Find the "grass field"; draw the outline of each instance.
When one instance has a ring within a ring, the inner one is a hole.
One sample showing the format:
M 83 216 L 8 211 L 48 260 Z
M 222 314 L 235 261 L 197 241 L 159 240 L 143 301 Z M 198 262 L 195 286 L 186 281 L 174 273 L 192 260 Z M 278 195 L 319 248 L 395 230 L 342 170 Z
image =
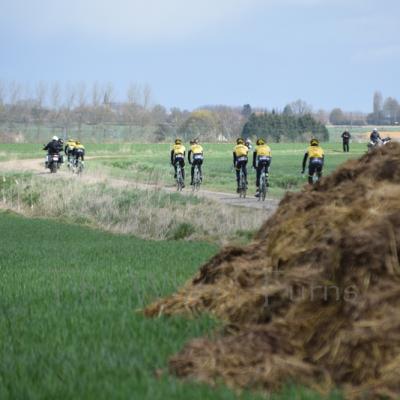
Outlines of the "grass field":
M 166 185 L 173 185 L 173 171 L 169 163 L 170 144 L 128 144 L 124 145 L 112 144 L 87 144 L 87 155 L 97 157 L 87 162 L 87 167 L 97 170 L 101 170 L 114 177 L 122 177 L 138 181 L 150 183 L 162 183 Z M 287 190 L 297 189 L 306 182 L 306 176 L 300 175 L 302 160 L 307 144 L 287 143 L 283 144 L 271 144 L 273 157 L 270 178 L 270 195 L 280 197 Z M 204 172 L 204 188 L 214 190 L 230 192 L 235 191 L 235 178 L 232 163 L 232 144 L 204 144 L 205 155 Z M 363 143 L 352 143 L 350 153 L 343 153 L 340 143 L 324 143 L 323 146 L 326 151 L 326 161 L 324 169 L 325 174 L 331 172 L 340 164 L 350 158 L 358 157 L 365 152 L 367 146 Z M 43 156 L 43 152 L 35 145 L 20 144 L 8 145 L 0 144 L 0 159 L 19 158 L 30 158 Z M 249 186 L 254 188 L 255 182 L 255 171 L 249 167 Z
M 135 311 L 156 298 L 172 292 L 195 272 L 199 265 L 216 252 L 216 247 L 206 243 L 144 241 L 131 236 L 114 235 L 72 225 L 37 219 L 32 220 L 0 211 L 0 352 L 0 399 L 111 399 L 235 399 L 237 395 L 222 386 L 214 389 L 194 383 L 184 383 L 166 374 L 156 378 L 156 370 L 166 368 L 167 358 L 180 349 L 189 338 L 204 335 L 219 324 L 206 318 L 191 320 L 176 318 L 148 320 Z M 319 399 L 317 395 L 306 390 L 289 386 L 273 399 Z M 259 394 L 243 393 L 241 399 L 262 399 Z M 331 399 L 340 398 L 336 393 Z

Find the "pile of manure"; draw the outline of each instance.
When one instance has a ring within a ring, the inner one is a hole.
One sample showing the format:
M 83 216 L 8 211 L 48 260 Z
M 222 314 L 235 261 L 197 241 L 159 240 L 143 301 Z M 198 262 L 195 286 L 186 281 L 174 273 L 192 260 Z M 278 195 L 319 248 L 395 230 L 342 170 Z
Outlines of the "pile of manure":
M 342 390 L 346 398 L 400 398 L 400 144 L 392 143 L 354 160 L 349 161 L 314 187 L 304 188 L 300 193 L 287 193 L 274 215 L 264 223 L 253 242 L 246 247 L 225 248 L 201 268 L 197 276 L 176 293 L 147 307 L 144 312 L 148 316 L 209 313 L 224 321 L 226 327 L 213 338 L 201 338 L 190 341 L 169 363 L 170 371 L 179 376 L 213 384 L 222 380 L 231 387 L 261 389 L 270 392 L 280 390 L 285 383 L 292 382 L 326 393 L 335 388 Z

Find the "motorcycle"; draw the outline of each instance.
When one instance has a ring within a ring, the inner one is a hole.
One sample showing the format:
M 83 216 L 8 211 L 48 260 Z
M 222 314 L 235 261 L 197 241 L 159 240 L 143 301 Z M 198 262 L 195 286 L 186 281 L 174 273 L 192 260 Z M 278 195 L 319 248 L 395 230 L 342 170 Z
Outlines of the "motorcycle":
M 368 151 L 368 152 L 372 151 L 374 148 L 379 147 L 380 147 L 387 144 L 387 143 L 391 142 L 392 139 L 389 137 L 387 137 L 382 139 L 378 138 L 378 140 L 374 142 L 375 141 L 369 141 L 368 145 L 367 143 Z
M 49 154 L 46 156 L 45 167 L 49 169 L 51 173 L 56 173 L 63 161 L 61 156 L 58 154 Z

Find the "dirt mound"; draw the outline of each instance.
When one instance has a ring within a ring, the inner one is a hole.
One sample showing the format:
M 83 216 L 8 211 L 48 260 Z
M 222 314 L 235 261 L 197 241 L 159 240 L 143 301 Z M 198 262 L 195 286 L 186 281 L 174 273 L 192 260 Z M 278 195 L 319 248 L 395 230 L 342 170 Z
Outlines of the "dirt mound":
M 244 248 L 227 248 L 202 267 L 198 275 L 177 293 L 148 307 L 145 312 L 149 317 L 165 314 L 210 312 L 227 322 L 227 328 L 214 339 L 199 339 L 189 342 L 182 351 L 170 361 L 170 369 L 179 376 L 193 378 L 213 384 L 222 378 L 229 386 L 242 388 L 255 387 L 274 392 L 289 380 L 325 392 L 339 386 L 348 398 L 372 398 L 381 397 L 400 398 L 400 145 L 392 143 L 356 160 L 348 162 L 314 188 L 306 188 L 300 193 L 287 194 L 276 212 L 261 228 L 254 243 Z

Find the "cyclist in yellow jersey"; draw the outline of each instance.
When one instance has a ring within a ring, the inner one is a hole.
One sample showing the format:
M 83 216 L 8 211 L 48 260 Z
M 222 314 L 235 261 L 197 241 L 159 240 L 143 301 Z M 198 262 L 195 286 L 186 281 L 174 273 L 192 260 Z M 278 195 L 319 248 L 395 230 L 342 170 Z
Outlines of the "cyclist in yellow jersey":
M 236 146 L 234 147 L 233 156 L 233 163 L 236 170 L 237 190 L 238 194 L 240 191 L 239 185 L 240 177 L 240 170 L 243 169 L 246 181 L 247 186 L 247 172 L 248 152 L 249 150 L 242 138 L 238 138 L 236 142 Z
M 195 165 L 197 165 L 199 170 L 200 176 L 200 181 L 202 181 L 202 166 L 204 157 L 203 150 L 202 146 L 199 143 L 199 139 L 195 139 L 190 142 L 191 147 L 188 153 L 188 161 L 190 165 L 191 163 L 191 185 L 193 185 L 193 181 Z M 193 160 L 192 158 L 191 156 L 193 156 Z
M 185 173 L 184 169 L 185 163 L 185 156 L 186 150 L 183 144 L 182 145 L 182 140 L 177 138 L 174 144 L 170 154 L 171 159 L 171 163 L 174 167 L 175 173 L 174 178 L 176 179 L 177 170 L 177 166 L 178 162 L 181 167 L 182 171 L 182 175 L 183 181 L 185 178 Z M 184 188 L 184 183 L 183 186 Z
M 307 161 L 309 157 L 309 166 L 308 183 L 313 185 L 313 178 L 315 172 L 317 175 L 318 179 L 320 179 L 322 175 L 322 171 L 324 163 L 324 150 L 319 145 L 318 139 L 312 139 L 303 159 L 302 170 L 302 174 L 304 174 Z
M 260 196 L 259 195 L 259 189 L 261 173 L 264 167 L 268 178 L 270 163 L 271 165 L 271 151 L 270 147 L 266 143 L 266 142 L 263 138 L 259 138 L 256 142 L 256 146 L 253 155 L 253 168 L 256 169 L 256 186 L 257 190 L 256 193 L 256 197 Z
M 68 139 L 66 143 L 64 148 L 64 152 L 68 159 L 70 162 L 73 157 L 73 152 L 76 145 L 76 140 L 74 139 Z
M 85 150 L 85 148 L 83 144 L 78 140 L 75 142 L 75 146 L 73 150 L 73 156 L 76 161 L 80 158 L 82 162 L 84 162 Z

